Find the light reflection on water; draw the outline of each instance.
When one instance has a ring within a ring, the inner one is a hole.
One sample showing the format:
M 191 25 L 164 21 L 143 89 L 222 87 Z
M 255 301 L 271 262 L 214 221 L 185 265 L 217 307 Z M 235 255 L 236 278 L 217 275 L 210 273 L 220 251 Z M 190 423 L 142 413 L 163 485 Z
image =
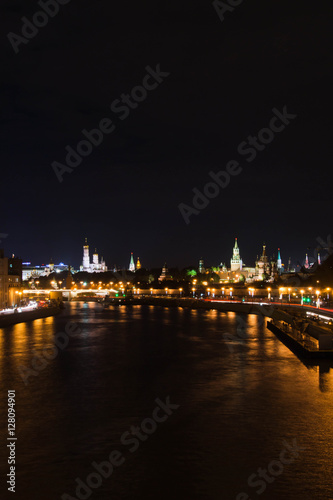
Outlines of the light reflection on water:
M 91 471 L 91 462 L 105 460 L 112 449 L 121 449 L 120 436 L 132 425 L 139 425 L 142 419 L 150 417 L 157 397 L 163 399 L 167 396 L 181 407 L 132 455 L 125 449 L 126 463 L 90 498 L 155 499 L 180 498 L 225 499 L 234 498 L 242 491 L 247 492 L 252 500 L 258 496 L 247 484 L 248 476 L 278 458 L 285 438 L 307 448 L 265 491 L 259 498 L 280 499 L 333 499 L 331 480 L 333 470 L 332 441 L 333 391 L 332 368 L 329 362 L 309 368 L 274 336 L 257 316 L 238 316 L 234 313 L 153 307 L 114 307 L 107 311 L 95 303 L 70 303 L 60 316 L 38 320 L 0 330 L 0 367 L 1 407 L 6 408 L 6 390 L 16 388 L 19 444 L 18 499 L 47 500 L 59 499 L 65 491 L 74 495 L 75 477 L 85 478 Z M 25 386 L 18 370 L 18 366 L 30 367 L 34 354 L 53 344 L 56 333 L 63 332 L 69 320 L 79 324 L 80 329 L 70 337 L 67 347 L 52 360 Z M 6 415 L 1 412 L 0 429 L 6 429 Z M 244 325 L 245 337 L 240 337 L 237 327 Z M 223 338 L 226 332 L 234 336 L 235 341 Z

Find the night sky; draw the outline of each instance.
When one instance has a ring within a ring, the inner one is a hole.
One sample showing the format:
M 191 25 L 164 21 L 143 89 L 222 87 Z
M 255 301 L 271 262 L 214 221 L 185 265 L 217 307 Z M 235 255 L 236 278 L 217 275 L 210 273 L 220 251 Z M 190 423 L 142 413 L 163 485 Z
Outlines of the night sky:
M 81 264 L 84 238 L 104 257 L 108 265 L 128 266 L 131 250 L 144 267 L 160 267 L 166 261 L 170 267 L 196 264 L 201 256 L 209 266 L 230 260 L 234 238 L 238 237 L 242 258 L 246 265 L 252 266 L 264 240 L 270 255 L 280 247 L 285 265 L 290 255 L 295 262 L 312 253 L 320 238 L 326 242 L 331 232 L 332 117 L 329 106 L 332 90 L 331 32 L 332 20 L 331 2 L 245 1 L 226 13 L 222 23 L 211 1 L 112 2 L 105 0 L 84 1 L 72 0 L 59 7 L 59 12 L 26 43 L 18 43 L 16 54 L 7 34 L 11 32 L 22 36 L 23 16 L 30 20 L 41 8 L 36 1 L 3 0 L 0 8 L 2 47 L 1 109 L 1 190 L 0 233 L 9 234 L 0 244 L 8 255 L 13 253 L 35 264 L 64 261 L 77 267 Z M 198 214 L 191 215 L 188 225 L 178 209 L 181 203 L 193 206 L 193 187 L 202 190 L 210 179 L 209 172 L 224 170 L 230 160 L 237 160 L 243 170 Z M 104 118 L 109 118 L 115 127 L 71 173 L 64 173 L 60 183 L 51 165 L 55 161 L 65 164 L 66 146 L 75 148 L 84 138 L 82 130 L 96 129 Z M 296 115 L 251 162 L 237 151 L 240 144 L 270 124 L 274 108 L 282 112 L 285 105 L 289 114 Z M 110 105 L 144 81 L 148 68 L 157 69 L 167 75 L 123 120 L 124 114 L 112 112 Z

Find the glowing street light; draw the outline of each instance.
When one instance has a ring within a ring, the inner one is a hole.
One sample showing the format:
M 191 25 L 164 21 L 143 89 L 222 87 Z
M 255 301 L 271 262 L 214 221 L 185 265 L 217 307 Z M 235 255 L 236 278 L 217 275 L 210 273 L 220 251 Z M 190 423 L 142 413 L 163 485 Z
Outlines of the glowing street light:
M 179 288 L 180 296 L 182 296 L 182 293 L 183 289 L 181 288 Z
M 271 298 L 271 294 L 270 291 L 271 293 L 271 288 L 267 288 L 268 292 L 268 300 L 272 299 Z
M 317 308 L 321 307 L 320 306 L 320 301 L 319 296 L 320 292 L 319 290 L 315 290 L 317 291 L 315 292 L 317 296 Z
M 326 288 L 327 294 L 327 299 L 329 303 L 330 298 L 329 293 L 331 289 L 328 287 Z
M 303 307 L 303 295 L 305 291 L 302 289 L 301 291 L 300 289 L 301 297 L 301 304 Z
M 165 288 L 166 295 L 168 295 L 168 288 Z
M 193 297 L 194 299 L 195 294 L 195 290 L 197 289 L 193 288 L 192 287 Z
M 289 305 L 290 303 L 290 296 L 291 288 L 288 288 L 289 300 Z

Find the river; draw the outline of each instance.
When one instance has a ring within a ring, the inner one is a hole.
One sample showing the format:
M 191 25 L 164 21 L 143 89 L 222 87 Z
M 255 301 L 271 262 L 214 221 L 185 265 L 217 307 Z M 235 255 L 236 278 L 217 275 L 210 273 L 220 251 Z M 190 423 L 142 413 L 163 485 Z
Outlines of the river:
M 287 499 L 333 499 L 333 380 L 331 366 L 308 367 L 274 336 L 259 317 L 173 307 L 139 306 L 122 306 L 104 310 L 100 304 L 72 302 L 60 315 L 0 329 L 1 447 L 1 473 L 0 498 L 7 498 L 6 475 L 9 471 L 7 440 L 7 390 L 15 390 L 16 433 L 15 496 L 16 500 L 95 499 L 101 500 L 200 499 L 210 500 Z M 94 465 L 108 460 L 113 451 L 113 472 L 104 478 Z M 131 431 L 141 426 L 135 439 Z

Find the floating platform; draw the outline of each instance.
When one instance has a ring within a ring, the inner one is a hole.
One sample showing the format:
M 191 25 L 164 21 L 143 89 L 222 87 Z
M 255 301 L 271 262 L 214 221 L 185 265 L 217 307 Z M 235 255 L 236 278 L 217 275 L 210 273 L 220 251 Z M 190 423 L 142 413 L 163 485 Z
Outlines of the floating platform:
M 303 339 L 301 332 L 297 336 L 289 331 L 284 330 L 282 327 L 278 326 L 272 321 L 267 321 L 267 328 L 271 331 L 293 352 L 297 355 L 300 355 L 308 358 L 317 359 L 333 359 L 333 349 L 320 349 L 316 345 L 315 339 L 311 340 L 309 339 L 309 335 L 303 335 Z

